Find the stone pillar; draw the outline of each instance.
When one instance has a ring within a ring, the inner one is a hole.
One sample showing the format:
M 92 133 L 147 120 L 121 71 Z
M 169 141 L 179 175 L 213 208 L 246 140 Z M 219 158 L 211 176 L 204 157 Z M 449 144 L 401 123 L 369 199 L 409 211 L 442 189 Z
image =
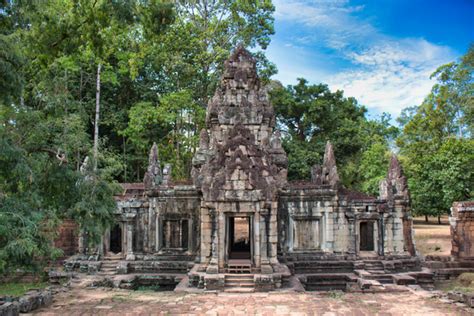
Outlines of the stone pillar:
M 253 219 L 254 249 L 254 259 L 256 268 L 260 268 L 261 262 L 261 251 L 260 230 L 260 215 L 257 211 L 254 215 Z
M 211 258 L 208 266 L 206 272 L 210 274 L 217 274 L 219 270 L 218 265 L 218 252 L 217 248 L 218 244 L 218 225 L 217 221 L 218 221 L 217 215 L 215 209 L 209 209 L 209 215 L 211 223 Z
M 268 239 L 269 227 L 267 227 L 269 220 L 270 215 L 268 209 L 260 209 L 260 244 L 261 250 L 260 255 L 261 259 L 260 260 L 261 264 L 260 269 L 261 267 L 261 273 L 272 273 L 273 271 L 272 267 L 270 266 L 270 262 L 268 256 L 268 248 L 269 244 Z
M 225 215 L 223 212 L 219 212 L 217 220 L 217 236 L 218 236 L 217 240 L 215 240 L 217 252 L 218 261 L 218 265 L 219 269 L 224 269 L 225 267 L 225 253 L 226 251 L 225 246 L 226 222 Z
M 190 218 L 188 220 L 188 252 L 190 253 L 194 252 L 195 239 L 194 241 L 195 234 L 193 232 L 193 220 L 194 219 Z
M 208 208 L 202 206 L 200 213 L 201 213 L 200 220 L 201 229 L 200 252 L 200 263 L 207 263 L 211 256 L 212 229 L 212 220 L 210 217 L 210 213 Z
M 127 213 L 126 216 L 127 221 L 125 223 L 126 244 L 126 260 L 135 260 L 135 256 L 133 252 L 133 219 L 136 215 L 132 213 Z
M 287 240 L 288 250 L 289 252 L 293 252 L 293 248 L 294 242 L 293 238 L 294 234 L 294 228 L 295 230 L 293 218 L 290 213 L 288 216 L 288 233 Z
M 451 216 L 448 218 L 451 226 L 451 230 L 452 246 L 451 255 L 458 259 L 463 259 L 474 260 L 474 201 L 467 201 L 463 202 L 454 202 L 451 211 Z
M 157 211 L 156 218 L 156 237 L 155 248 L 156 252 L 159 252 L 162 246 L 162 222 L 159 211 L 158 213 Z
M 269 241 L 269 255 L 270 263 L 273 264 L 278 264 L 277 254 L 278 232 L 277 213 L 277 209 L 278 203 L 273 201 L 272 205 L 272 209 L 270 214 Z
M 347 217 L 348 225 L 349 237 L 348 244 L 348 248 L 347 250 L 349 254 L 356 254 L 356 246 L 357 240 L 355 230 L 355 221 L 356 223 L 354 216 L 350 216 L 352 217 Z
M 84 234 L 85 234 L 83 230 L 81 228 L 80 231 L 78 239 L 78 252 L 81 254 L 85 254 L 86 250 L 86 242 Z
M 105 233 L 104 236 L 105 236 L 104 241 L 104 252 L 106 255 L 109 251 L 110 253 L 110 235 L 111 233 L 110 228 L 108 228 Z

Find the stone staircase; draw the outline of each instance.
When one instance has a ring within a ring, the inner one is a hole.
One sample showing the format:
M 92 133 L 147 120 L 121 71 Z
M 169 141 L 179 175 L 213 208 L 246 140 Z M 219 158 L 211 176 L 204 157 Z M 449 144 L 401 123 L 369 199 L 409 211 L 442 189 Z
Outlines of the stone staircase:
M 225 274 L 225 285 L 224 292 L 245 293 L 251 293 L 255 291 L 254 274 Z
M 117 268 L 118 265 L 122 257 L 118 256 L 105 256 L 102 261 L 99 273 L 101 275 L 112 275 L 116 274 Z
M 382 261 L 378 260 L 365 260 L 363 261 L 364 265 L 364 269 L 367 271 L 369 271 L 375 273 L 384 273 L 384 267 Z
M 317 274 L 312 274 L 301 276 L 300 279 L 306 290 L 311 291 L 323 291 L 340 290 L 345 291 L 351 284 L 355 284 L 357 282 L 357 278 L 354 274 L 350 273 L 319 273 Z

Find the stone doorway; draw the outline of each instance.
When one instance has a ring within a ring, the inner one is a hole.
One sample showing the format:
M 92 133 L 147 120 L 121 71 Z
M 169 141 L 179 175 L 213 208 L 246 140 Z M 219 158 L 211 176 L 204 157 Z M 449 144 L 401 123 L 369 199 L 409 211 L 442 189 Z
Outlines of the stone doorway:
M 233 217 L 228 217 L 228 260 L 251 260 L 251 254 L 252 250 L 251 241 L 252 243 L 251 225 L 250 216 L 243 216 L 237 217 L 231 216 Z
M 359 246 L 359 250 L 362 251 L 374 251 L 374 223 L 372 222 L 360 222 L 360 229 Z
M 109 247 L 110 252 L 115 253 L 113 254 L 121 253 L 122 251 L 122 230 L 120 224 L 115 224 L 110 232 L 110 249 Z

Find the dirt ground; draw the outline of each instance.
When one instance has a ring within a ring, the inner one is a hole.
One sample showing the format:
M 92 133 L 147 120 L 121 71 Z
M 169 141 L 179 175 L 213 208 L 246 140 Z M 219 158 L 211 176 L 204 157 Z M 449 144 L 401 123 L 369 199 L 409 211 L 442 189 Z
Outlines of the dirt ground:
M 471 315 L 469 308 L 441 302 L 438 298 L 433 298 L 427 291 L 413 291 L 401 293 L 371 294 L 349 293 L 318 293 L 314 292 L 298 293 L 269 293 L 237 294 L 227 293 L 191 294 L 168 292 L 146 292 L 119 290 L 95 289 L 75 289 L 69 292 L 59 294 L 54 298 L 54 302 L 51 306 L 37 310 L 33 315 L 178 315 L 303 315 L 431 315 Z
M 414 218 L 415 240 L 417 250 L 423 255 L 437 255 L 441 256 L 450 255 L 451 247 L 450 227 L 447 215 L 442 218 L 442 225 L 438 224 L 437 218 L 429 218 L 429 222 L 426 224 L 424 217 Z

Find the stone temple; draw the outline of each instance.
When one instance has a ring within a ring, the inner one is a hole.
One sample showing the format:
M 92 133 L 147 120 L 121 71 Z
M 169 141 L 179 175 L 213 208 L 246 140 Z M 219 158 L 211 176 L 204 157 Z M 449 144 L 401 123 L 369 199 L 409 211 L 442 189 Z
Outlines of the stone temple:
M 281 144 L 279 131 L 275 129 L 275 115 L 266 90 L 257 77 L 255 62 L 250 53 L 243 48 L 237 48 L 226 62 L 220 83 L 207 108 L 206 129 L 201 130 L 199 148 L 193 158 L 192 183 L 175 183 L 170 177 L 172 165 L 161 166 L 156 144 L 151 148 L 148 167 L 143 183 L 123 184 L 124 193 L 117 197 L 116 225 L 105 234 L 99 252 L 106 257 L 100 270 L 121 274 L 153 274 L 183 287 L 211 290 L 237 289 L 252 291 L 268 291 L 297 285 L 306 289 L 346 289 L 352 286 L 363 288 L 389 283 L 400 284 L 423 283 L 423 274 L 414 246 L 409 194 L 406 179 L 396 157 L 392 156 L 387 177 L 381 184 L 378 198 L 344 188 L 340 182 L 332 144 L 327 142 L 323 163 L 313 167 L 311 181 L 287 182 L 287 156 Z

